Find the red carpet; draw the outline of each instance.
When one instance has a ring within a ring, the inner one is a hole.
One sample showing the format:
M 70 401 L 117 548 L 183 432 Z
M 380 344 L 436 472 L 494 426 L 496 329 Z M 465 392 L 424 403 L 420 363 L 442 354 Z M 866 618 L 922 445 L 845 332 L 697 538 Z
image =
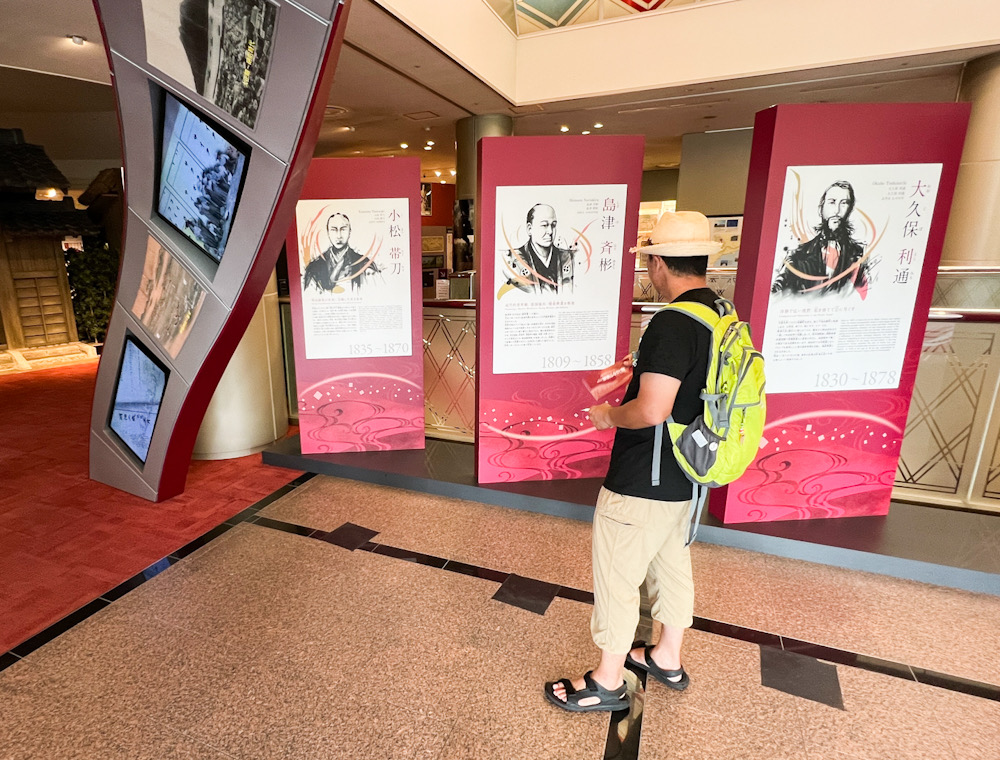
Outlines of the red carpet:
M 295 478 L 299 472 L 263 465 L 259 455 L 220 461 L 193 461 L 185 493 L 157 505 L 88 479 L 88 442 L 90 414 L 97 362 L 91 362 L 0 377 L 0 654 L 7 651 Z

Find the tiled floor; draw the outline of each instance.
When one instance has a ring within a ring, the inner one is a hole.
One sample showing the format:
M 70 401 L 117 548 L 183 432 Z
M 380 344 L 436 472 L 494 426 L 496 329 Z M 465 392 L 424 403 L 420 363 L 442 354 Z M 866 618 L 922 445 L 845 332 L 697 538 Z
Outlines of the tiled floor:
M 507 758 L 748 758 L 824 760 L 927 758 L 954 760 L 1000 758 L 1000 701 L 945 688 L 782 651 L 780 641 L 800 640 L 897 663 L 996 685 L 1000 599 L 706 545 L 694 546 L 699 627 L 687 634 L 683 656 L 693 684 L 681 694 L 652 683 L 635 694 L 631 718 L 609 725 L 609 715 L 569 715 L 543 701 L 542 682 L 583 672 L 597 661 L 588 631 L 589 527 L 579 522 L 319 476 L 272 503 L 55 639 L 0 672 L 0 758 Z M 508 574 L 549 584 L 544 615 L 493 598 Z M 355 552 L 335 544 L 355 536 L 357 543 L 377 533 Z M 371 531 L 337 530 L 347 522 Z M 778 643 L 769 648 L 740 638 Z M 399 559 L 408 553 L 428 564 Z
M 224 521 L 295 477 L 297 472 L 261 465 L 260 456 L 192 463 L 184 494 L 156 504 L 88 479 L 87 443 L 97 361 L 0 377 L 0 627 L 0 654 L 107 591 L 133 574 Z

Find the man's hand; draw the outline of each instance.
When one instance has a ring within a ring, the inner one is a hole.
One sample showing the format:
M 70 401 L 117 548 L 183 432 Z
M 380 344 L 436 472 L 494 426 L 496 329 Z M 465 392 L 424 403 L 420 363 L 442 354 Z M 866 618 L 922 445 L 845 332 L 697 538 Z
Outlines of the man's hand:
M 589 414 L 590 420 L 593 424 L 596 430 L 603 430 L 611 428 L 615 426 L 611 418 L 611 414 L 612 406 L 607 403 L 603 403 L 591 408 Z

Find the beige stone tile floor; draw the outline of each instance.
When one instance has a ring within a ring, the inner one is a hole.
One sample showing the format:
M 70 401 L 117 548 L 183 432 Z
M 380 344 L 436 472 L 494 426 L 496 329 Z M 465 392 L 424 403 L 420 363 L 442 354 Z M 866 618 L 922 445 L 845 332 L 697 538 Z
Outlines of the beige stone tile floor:
M 692 550 L 696 587 L 696 615 L 706 618 L 984 682 L 1000 685 L 1000 598 L 894 578 L 697 542 Z M 261 511 L 262 516 L 328 531 L 348 521 L 379 532 L 376 542 L 591 591 L 590 525 L 577 521 L 340 479 L 318 477 Z
M 364 551 L 354 551 L 254 524 L 239 525 L 0 674 L 0 760 L 154 758 L 604 758 L 608 715 L 570 715 L 545 703 L 541 683 L 581 672 L 596 663 L 586 604 L 556 598 L 543 617 L 490 599 L 499 584 Z M 680 694 L 653 683 L 635 698 L 643 717 L 639 757 L 840 760 L 927 758 L 955 760 L 1000 758 L 1000 703 L 839 665 L 844 711 L 761 686 L 759 649 L 753 644 L 692 630 L 685 641 L 684 658 L 693 680 L 690 689 Z M 999 599 L 698 543 L 694 550 L 698 615 L 996 684 Z M 329 531 L 348 521 L 379 531 L 380 543 L 589 590 L 589 526 L 577 522 L 353 482 L 317 478 L 261 511 L 264 516 Z

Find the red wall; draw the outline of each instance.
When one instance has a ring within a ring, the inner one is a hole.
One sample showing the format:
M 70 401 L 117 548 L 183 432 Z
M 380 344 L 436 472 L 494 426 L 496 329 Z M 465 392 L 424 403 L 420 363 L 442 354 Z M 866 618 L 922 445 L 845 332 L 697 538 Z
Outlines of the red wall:
M 432 201 L 431 205 L 432 215 L 428 216 L 421 216 L 421 226 L 440 226 L 453 227 L 453 210 L 456 197 L 456 185 L 449 184 L 432 183 Z

